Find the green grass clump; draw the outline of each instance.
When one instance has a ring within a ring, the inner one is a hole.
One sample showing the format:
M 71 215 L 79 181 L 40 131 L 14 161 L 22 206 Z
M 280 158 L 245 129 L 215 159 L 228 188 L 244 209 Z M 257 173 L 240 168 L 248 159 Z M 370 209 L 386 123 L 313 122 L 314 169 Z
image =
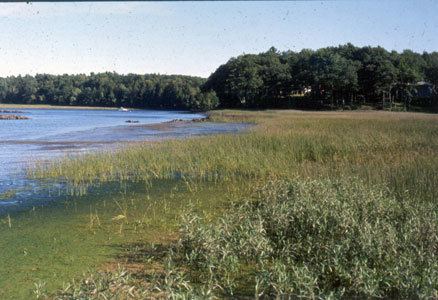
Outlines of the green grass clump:
M 8 190 L 2 193 L 0 193 L 0 201 L 5 201 L 11 199 L 16 196 L 17 191 L 15 190 Z
M 312 180 L 304 181 L 271 181 L 261 188 L 255 198 L 238 205 L 213 224 L 206 222 L 196 215 L 186 216 L 182 226 L 182 235 L 179 243 L 170 255 L 175 273 L 179 272 L 192 286 L 179 285 L 170 290 L 177 295 L 209 290 L 212 296 L 222 297 L 243 296 L 268 296 L 320 298 L 348 296 L 373 297 L 433 298 L 438 296 L 438 206 L 436 202 L 420 205 L 409 199 L 398 200 L 381 187 L 368 188 L 359 179 L 347 181 Z
M 99 299 L 141 299 L 146 297 L 145 290 L 141 288 L 139 281 L 134 278 L 125 270 L 119 267 L 117 270 L 110 272 L 100 272 L 89 274 L 79 281 L 73 281 L 72 283 L 68 284 L 60 291 L 56 297 L 56 299 L 62 300 L 63 299 L 67 300 L 76 299 L 88 299 L 92 298 Z M 47 292 L 42 293 L 42 297 L 48 297 Z

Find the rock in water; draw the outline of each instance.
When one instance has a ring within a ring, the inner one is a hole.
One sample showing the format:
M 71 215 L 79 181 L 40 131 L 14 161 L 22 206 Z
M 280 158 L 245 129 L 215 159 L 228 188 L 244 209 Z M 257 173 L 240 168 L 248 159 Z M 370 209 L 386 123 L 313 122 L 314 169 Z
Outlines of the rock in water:
M 25 120 L 29 119 L 29 118 L 25 116 L 11 115 L 0 115 L 0 120 Z

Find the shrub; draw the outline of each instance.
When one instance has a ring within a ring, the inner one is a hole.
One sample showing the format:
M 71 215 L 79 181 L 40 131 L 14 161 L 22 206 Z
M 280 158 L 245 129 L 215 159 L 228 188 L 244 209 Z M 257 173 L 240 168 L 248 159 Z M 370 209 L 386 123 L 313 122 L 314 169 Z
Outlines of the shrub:
M 260 189 L 254 199 L 250 199 L 232 209 L 216 223 L 210 224 L 195 215 L 186 216 L 177 250 L 172 252 L 173 260 L 178 262 L 175 267 L 183 270 L 205 289 L 209 287 L 219 295 L 247 294 L 250 290 L 256 296 L 314 297 L 345 296 L 374 297 L 437 297 L 438 283 L 438 216 L 436 203 L 417 203 L 408 199 L 398 200 L 382 188 L 365 186 L 359 179 L 344 181 L 271 181 Z

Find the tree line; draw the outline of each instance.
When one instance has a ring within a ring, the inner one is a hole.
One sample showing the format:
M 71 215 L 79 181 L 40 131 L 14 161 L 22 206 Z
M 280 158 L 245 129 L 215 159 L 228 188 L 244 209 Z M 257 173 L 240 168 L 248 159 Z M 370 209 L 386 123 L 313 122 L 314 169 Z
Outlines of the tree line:
M 192 76 L 147 74 L 145 75 L 108 73 L 69 75 L 58 75 L 38 74 L 34 76 L 12 76 L 0 79 L 0 102 L 9 103 L 95 106 L 122 106 L 138 108 L 208 110 L 216 107 L 227 108 L 278 108 L 285 107 L 308 108 L 353 108 L 366 104 L 379 108 L 398 103 L 408 109 L 412 106 L 427 108 L 438 108 L 438 52 L 418 54 L 408 49 L 402 52 L 388 51 L 381 47 L 357 47 L 351 44 L 334 47 L 328 47 L 315 50 L 304 49 L 299 52 L 289 51 L 280 52 L 273 48 L 261 54 L 245 54 L 231 59 L 219 68 L 206 79 Z
M 154 74 L 140 75 L 132 74 L 124 75 L 106 72 L 108 73 L 69 75 L 58 75 L 38 74 L 34 76 L 12 76 L 5 78 L 0 78 L 0 102 L 26 104 L 48 104 L 55 105 L 119 107 L 123 106 L 137 108 L 170 109 L 199 110 L 207 110 L 216 107 L 218 103 L 218 99 L 213 91 L 201 91 L 200 87 L 206 80 L 199 77 L 176 75 L 158 75 Z
M 381 47 L 356 47 L 350 44 L 334 47 L 328 47 L 315 50 L 305 49 L 299 52 L 288 51 L 280 52 L 273 48 L 261 54 L 245 54 L 231 59 L 225 64 L 221 66 L 211 75 L 203 86 L 203 90 L 212 90 L 216 92 L 222 107 L 268 108 L 273 107 L 293 107 L 322 108 L 353 107 L 364 104 L 380 107 L 397 102 L 407 107 L 414 105 L 426 107 L 437 106 L 438 66 L 438 52 L 419 54 L 407 49 L 401 53 L 394 51 L 390 52 Z

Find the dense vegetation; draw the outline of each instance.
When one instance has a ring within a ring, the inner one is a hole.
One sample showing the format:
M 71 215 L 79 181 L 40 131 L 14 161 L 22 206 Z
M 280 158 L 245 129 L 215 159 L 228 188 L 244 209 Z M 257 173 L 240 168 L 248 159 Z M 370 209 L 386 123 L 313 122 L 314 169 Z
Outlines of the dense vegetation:
M 270 108 L 275 107 L 327 108 L 346 107 L 353 108 L 362 104 L 368 104 L 377 107 L 389 106 L 395 102 L 402 103 L 406 110 L 412 105 L 426 107 L 436 107 L 438 102 L 437 92 L 438 80 L 438 52 L 419 54 L 409 50 L 399 53 L 395 51 L 390 52 L 380 47 L 356 47 L 350 44 L 337 47 L 327 47 L 315 51 L 307 49 L 297 52 L 290 51 L 280 52 L 273 48 L 263 54 L 247 54 L 231 59 L 212 74 L 203 87 L 206 90 L 213 89 L 218 96 L 222 107 Z M 431 84 L 417 86 L 418 81 L 426 81 Z
M 186 216 L 183 221 L 181 238 L 167 258 L 173 262 L 171 271 L 175 279 L 167 288 L 175 298 L 197 298 L 209 290 L 211 295 L 232 297 L 241 295 L 268 296 L 272 298 L 339 298 L 343 296 L 411 298 L 436 296 L 438 285 L 437 241 L 438 235 L 436 204 L 431 203 L 419 205 L 414 201 L 399 201 L 384 189 L 376 187 L 370 188 L 358 179 L 343 180 L 304 180 L 292 181 L 272 180 L 260 187 L 255 197 L 235 207 L 213 224 L 195 214 Z
M 249 133 L 169 141 L 129 148 L 115 154 L 91 154 L 84 157 L 72 158 L 37 168 L 31 175 L 38 178 L 65 179 L 72 187 L 107 182 L 157 182 L 171 180 L 183 182 L 190 194 L 184 197 L 196 210 L 192 213 L 184 212 L 179 236 L 172 235 L 174 242 L 129 247 L 131 260 L 121 262 L 126 271 L 97 274 L 73 283 L 58 293 L 62 299 L 106 298 L 115 293 L 122 298 L 132 293 L 141 298 L 150 297 L 193 298 L 277 296 L 281 298 L 307 297 L 326 298 L 343 296 L 413 298 L 437 297 L 438 209 L 436 199 L 438 195 L 438 120 L 436 115 L 380 112 L 293 112 L 285 110 L 257 112 L 221 111 L 212 113 L 211 120 L 238 120 L 258 123 Z M 127 205 L 122 222 L 127 233 L 150 217 L 151 213 Z M 199 200 L 199 193 L 220 203 L 228 203 L 228 211 L 198 207 L 206 200 Z M 172 203 L 175 193 L 169 190 L 168 197 Z M 210 191 L 205 186 L 220 187 Z M 145 194 L 144 203 L 151 201 Z M 117 214 L 116 209 L 107 221 Z
M 164 248 L 150 246 L 142 249 L 146 270 L 153 270 L 149 276 L 135 276 L 126 271 L 93 274 L 88 278 L 70 285 L 59 294 L 59 299 L 109 298 L 115 294 L 117 298 L 138 298 L 203 299 L 253 298 L 272 299 L 293 299 L 297 298 L 314 299 L 365 298 L 433 298 L 437 296 L 438 283 L 438 263 L 436 254 L 438 233 L 436 204 L 431 203 L 419 205 L 414 201 L 399 201 L 384 188 L 367 186 L 360 180 L 354 178 L 346 180 L 269 180 L 257 188 L 254 196 L 236 205 L 215 222 L 194 213 L 184 215 L 181 227 L 181 237 L 177 242 Z M 157 262 L 163 265 L 162 269 L 152 269 Z
M 395 51 L 390 52 L 380 47 L 356 47 L 350 44 L 334 47 L 322 48 L 316 51 L 307 49 L 297 52 L 289 51 L 279 53 L 274 47 L 262 54 L 247 54 L 231 59 L 225 64 L 219 67 L 207 80 L 197 77 L 177 75 L 145 75 L 106 73 L 83 75 L 61 75 L 57 76 L 45 74 L 0 78 L 0 103 L 100 106 L 123 106 L 139 108 L 206 110 L 212 109 L 219 105 L 223 108 L 277 108 L 284 107 L 307 108 L 354 108 L 364 104 L 380 108 L 392 108 L 397 102 L 401 109 L 409 110 L 418 107 L 425 109 L 438 109 L 438 52 L 420 54 L 409 50 L 399 53 Z M 423 80 L 427 84 L 417 85 Z
M 93 74 L 87 75 L 56 75 L 39 74 L 35 76 L 13 76 L 5 78 L 0 78 L 0 103 L 37 104 L 66 105 L 117 107 L 123 106 L 137 108 L 171 109 L 204 110 L 213 108 L 217 106 L 218 100 L 213 92 L 202 93 L 199 88 L 205 79 L 197 77 L 174 75 L 137 75 L 133 74 L 121 75 L 114 73 L 103 73 Z

